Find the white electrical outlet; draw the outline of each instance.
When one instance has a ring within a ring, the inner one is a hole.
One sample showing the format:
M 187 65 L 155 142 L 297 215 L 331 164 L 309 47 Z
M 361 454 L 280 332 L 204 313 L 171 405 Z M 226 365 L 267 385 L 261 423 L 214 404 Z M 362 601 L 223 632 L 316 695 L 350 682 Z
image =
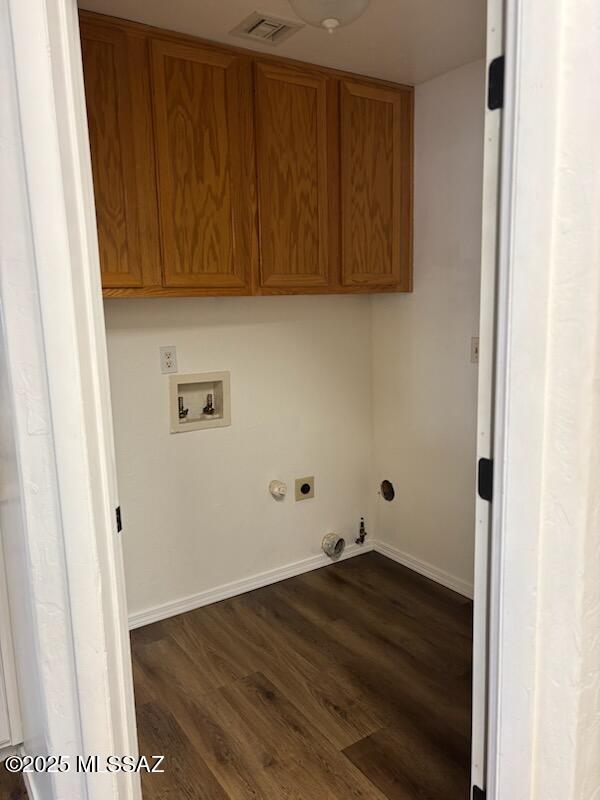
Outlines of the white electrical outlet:
M 178 369 L 177 366 L 177 357 L 176 348 L 173 346 L 167 346 L 163 347 L 160 347 L 160 361 L 161 371 L 163 374 L 172 373 L 176 373 Z
M 479 337 L 473 337 L 471 340 L 471 363 L 475 364 L 479 362 Z

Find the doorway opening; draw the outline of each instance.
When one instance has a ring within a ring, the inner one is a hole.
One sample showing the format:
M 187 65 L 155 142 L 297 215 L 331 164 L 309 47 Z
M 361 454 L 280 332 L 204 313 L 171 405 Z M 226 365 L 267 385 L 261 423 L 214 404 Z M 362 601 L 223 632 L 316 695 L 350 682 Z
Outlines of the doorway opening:
M 482 421 L 478 400 L 485 97 L 485 21 L 481 4 L 466 0 L 447 12 L 374 1 L 360 18 L 330 35 L 309 24 L 276 45 L 235 38 L 244 3 L 218 8 L 171 6 L 166 20 L 160 4 L 86 0 L 81 11 L 82 45 L 102 275 L 138 730 L 141 753 L 166 755 L 167 772 L 143 778 L 144 795 L 152 800 L 173 792 L 192 797 L 468 797 L 471 789 L 472 601 L 474 587 L 476 467 Z M 335 536 L 335 561 L 322 548 L 329 534 Z M 474 730 L 481 731 L 481 695 L 477 696 Z

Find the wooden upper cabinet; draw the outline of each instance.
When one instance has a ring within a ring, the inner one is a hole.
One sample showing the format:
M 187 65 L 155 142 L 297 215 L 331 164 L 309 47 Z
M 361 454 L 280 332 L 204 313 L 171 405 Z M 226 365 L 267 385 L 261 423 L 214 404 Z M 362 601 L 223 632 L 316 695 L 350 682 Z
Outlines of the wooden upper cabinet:
M 327 287 L 330 283 L 330 194 L 333 188 L 330 184 L 328 149 L 328 78 L 314 71 L 287 68 L 269 63 L 256 63 L 255 109 L 257 148 L 260 262 L 260 288 L 284 291 L 312 287 Z
M 159 190 L 159 212 L 163 254 L 163 278 L 165 287 L 185 287 L 210 290 L 250 290 L 253 261 L 256 249 L 253 243 L 255 220 L 253 189 L 254 148 L 252 122 L 251 67 L 247 57 L 233 53 L 223 53 L 193 45 L 155 39 L 151 42 L 153 89 L 153 105 Z
M 412 161 L 413 89 L 201 41 L 179 34 L 81 11 L 82 46 L 103 289 L 106 296 L 212 295 L 349 292 L 410 291 L 412 287 Z
M 405 291 L 411 290 L 411 266 L 412 122 L 412 93 L 410 89 L 384 87 L 366 82 L 341 80 L 341 151 L 342 285 L 349 287 L 393 287 Z
M 83 23 L 81 29 L 84 73 L 100 258 L 103 287 L 142 287 L 142 272 L 139 248 L 139 232 L 137 216 L 138 198 L 136 184 L 134 152 L 134 139 L 126 35 L 117 28 Z

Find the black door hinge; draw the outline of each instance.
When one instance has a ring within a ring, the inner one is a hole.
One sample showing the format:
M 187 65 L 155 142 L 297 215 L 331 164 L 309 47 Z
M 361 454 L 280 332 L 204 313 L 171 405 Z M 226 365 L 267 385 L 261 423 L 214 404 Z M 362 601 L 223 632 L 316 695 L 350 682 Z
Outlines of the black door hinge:
M 473 788 L 473 796 L 472 800 L 485 800 L 486 796 L 486 792 L 475 785 Z
M 121 509 L 119 505 L 115 510 L 117 529 L 118 533 L 122 531 L 122 522 Z
M 478 493 L 481 498 L 487 501 L 491 502 L 493 498 L 493 474 L 494 468 L 492 460 L 487 458 L 481 458 L 478 463 Z
M 489 110 L 503 109 L 504 103 L 505 62 L 505 56 L 499 56 L 491 61 L 489 66 L 488 83 L 488 106 Z

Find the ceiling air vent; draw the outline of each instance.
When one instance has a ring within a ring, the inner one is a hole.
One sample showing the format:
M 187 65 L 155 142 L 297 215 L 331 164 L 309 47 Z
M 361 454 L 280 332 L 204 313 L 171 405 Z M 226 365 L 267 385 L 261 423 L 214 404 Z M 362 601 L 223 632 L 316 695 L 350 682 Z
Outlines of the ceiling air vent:
M 259 12 L 255 12 L 247 18 L 230 32 L 233 35 L 273 45 L 277 45 L 298 31 L 303 25 L 299 23 L 263 14 Z

